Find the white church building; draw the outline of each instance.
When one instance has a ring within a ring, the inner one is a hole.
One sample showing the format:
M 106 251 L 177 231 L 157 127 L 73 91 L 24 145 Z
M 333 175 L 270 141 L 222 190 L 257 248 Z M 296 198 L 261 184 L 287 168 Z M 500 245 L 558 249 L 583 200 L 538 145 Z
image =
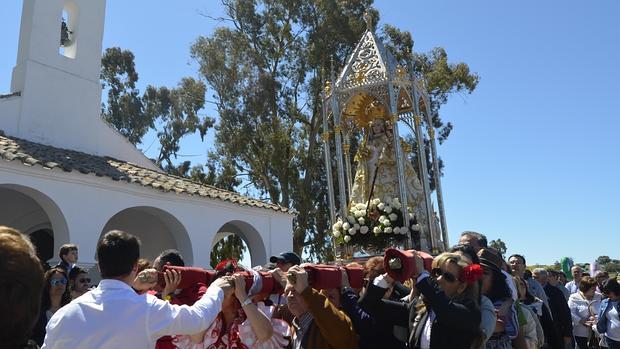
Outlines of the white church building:
M 292 249 L 292 221 L 295 214 L 286 208 L 166 174 L 100 117 L 102 87 L 99 79 L 100 73 L 105 10 L 105 0 L 24 0 L 16 65 L 13 70 L 10 93 L 0 95 L 0 225 L 11 226 L 31 236 L 45 258 L 50 258 L 50 264 L 58 260 L 57 251 L 61 245 L 70 242 L 79 245 L 80 264 L 94 264 L 96 245 L 102 234 L 113 229 L 121 229 L 138 236 L 142 242 L 142 255 L 152 260 L 164 249 L 175 248 L 181 252 L 187 264 L 206 267 L 210 265 L 210 252 L 215 243 L 228 234 L 238 234 L 248 245 L 253 265 L 264 264 L 271 255 Z M 72 36 L 61 45 L 61 27 L 64 17 Z

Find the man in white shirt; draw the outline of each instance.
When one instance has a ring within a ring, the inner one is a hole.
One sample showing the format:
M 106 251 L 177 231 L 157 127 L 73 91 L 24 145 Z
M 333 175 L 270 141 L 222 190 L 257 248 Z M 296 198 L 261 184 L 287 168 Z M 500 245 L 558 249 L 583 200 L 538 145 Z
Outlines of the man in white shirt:
M 571 269 L 571 273 L 573 277 L 573 280 L 569 282 L 564 286 L 569 290 L 570 294 L 573 294 L 579 292 L 579 283 L 582 277 L 583 272 L 581 267 L 577 266 L 573 266 Z
M 145 270 L 137 276 L 137 264 L 140 254 L 140 242 L 136 237 L 121 231 L 111 231 L 104 235 L 97 247 L 97 256 L 99 269 L 103 278 L 98 287 L 57 311 L 48 323 L 43 348 L 154 348 L 156 340 L 163 335 L 194 334 L 207 329 L 220 311 L 224 296 L 234 291 L 229 278 L 221 278 L 212 283 L 203 297 L 192 306 L 176 306 L 148 294 L 138 294 L 132 285 L 144 290 L 154 286 L 157 281 L 157 272 L 153 270 Z M 173 274 L 177 271 L 166 271 Z

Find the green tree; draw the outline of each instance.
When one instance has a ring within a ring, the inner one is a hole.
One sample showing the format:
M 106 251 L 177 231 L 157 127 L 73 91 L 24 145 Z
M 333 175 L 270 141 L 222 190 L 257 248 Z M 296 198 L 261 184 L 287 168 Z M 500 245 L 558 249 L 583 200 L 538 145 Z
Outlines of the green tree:
M 220 262 L 226 259 L 234 259 L 239 261 L 243 255 L 248 249 L 245 243 L 242 238 L 235 234 L 231 234 L 218 241 L 215 245 L 212 250 L 210 254 L 210 262 L 212 267 L 214 267 Z
M 116 47 L 106 49 L 102 59 L 101 81 L 103 88 L 107 90 L 107 99 L 102 106 L 102 117 L 133 144 L 138 144 L 146 133 L 151 129 L 155 131 L 159 140 L 160 150 L 156 160 L 157 165 L 164 168 L 172 169 L 179 149 L 179 143 L 182 138 L 197 132 L 204 138 L 208 129 L 212 127 L 214 122 L 212 118 L 199 115 L 199 111 L 204 107 L 206 87 L 203 82 L 190 77 L 182 78 L 178 86 L 174 88 L 148 86 L 143 96 L 136 87 L 138 80 L 138 74 L 135 69 L 134 56 L 131 51 Z
M 366 28 L 362 13 L 369 8 L 374 22 L 378 23 L 379 13 L 371 8 L 372 0 L 347 1 L 327 0 L 297 1 L 251 0 L 223 0 L 227 26 L 219 26 L 212 35 L 199 37 L 191 48 L 192 57 L 200 64 L 200 73 L 212 90 L 219 116 L 216 131 L 215 153 L 230 164 L 229 169 L 233 170 L 256 190 L 257 195 L 279 205 L 295 209 L 298 213 L 294 225 L 294 250 L 300 253 L 304 246 L 312 258 L 331 259 L 328 209 L 325 170 L 322 159 L 320 99 L 324 71 L 330 71 L 330 58 L 334 60 L 336 68 L 341 67 Z M 479 78 L 470 73 L 466 63 L 449 64 L 445 50 L 438 48 L 427 54 L 410 56 L 413 42 L 409 33 L 386 26 L 382 32 L 399 59 L 416 58 L 415 69 L 427 80 L 431 93 L 433 113 L 433 127 L 437 128 L 440 141 L 445 141 L 453 127 L 450 123 L 444 125 L 439 117 L 439 107 L 446 102 L 449 95 L 460 92 L 472 92 Z
M 503 257 L 504 257 L 507 250 L 507 248 L 506 244 L 502 240 L 498 238 L 497 240 L 491 240 L 489 243 L 489 247 L 490 247 L 500 252 Z

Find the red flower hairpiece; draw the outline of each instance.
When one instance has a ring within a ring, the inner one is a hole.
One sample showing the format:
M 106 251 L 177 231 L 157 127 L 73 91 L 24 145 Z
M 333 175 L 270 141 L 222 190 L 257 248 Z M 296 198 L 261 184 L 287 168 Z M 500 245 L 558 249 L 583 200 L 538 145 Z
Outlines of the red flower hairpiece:
M 459 279 L 461 282 L 465 282 L 469 284 L 472 284 L 482 278 L 483 274 L 483 270 L 479 264 L 472 264 L 467 266 L 462 270 L 461 275 Z

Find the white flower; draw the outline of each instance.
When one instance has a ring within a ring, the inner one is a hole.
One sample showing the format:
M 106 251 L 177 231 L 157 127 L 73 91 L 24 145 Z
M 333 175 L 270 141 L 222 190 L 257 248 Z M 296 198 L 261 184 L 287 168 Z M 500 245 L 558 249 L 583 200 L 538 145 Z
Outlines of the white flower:
M 380 203 L 380 199 L 378 198 L 374 198 L 376 199 L 372 199 L 371 202 L 372 204 L 377 205 Z
M 359 210 L 360 210 L 364 211 L 366 208 L 366 204 L 362 203 L 358 203 L 355 207 Z
M 385 220 L 384 220 L 382 224 L 385 226 L 391 226 L 391 222 L 387 219 Z
M 405 227 L 401 227 L 400 232 L 401 230 L 401 234 L 405 235 L 409 233 L 409 228 Z
M 333 226 L 333 230 L 340 230 L 342 227 L 342 223 L 340 220 L 336 222 Z
M 414 224 L 411 228 L 412 231 L 420 231 L 420 225 L 418 224 Z
M 382 223 L 386 220 L 389 219 L 385 216 L 383 215 L 379 217 L 378 221 L 381 223 Z
M 378 209 L 380 210 L 384 210 L 385 206 L 385 204 L 383 203 L 379 203 L 377 206 Z
M 385 233 L 388 234 L 392 233 L 392 228 L 390 227 L 386 227 L 384 230 Z
M 376 234 L 380 234 L 382 231 L 380 227 L 376 226 L 375 228 L 374 226 L 373 233 Z
M 395 213 L 391 213 L 389 216 L 390 221 L 396 221 L 398 217 Z
M 358 222 L 360 225 L 364 225 L 365 223 L 365 219 L 362 217 L 361 216 L 358 220 Z
M 400 203 L 399 198 L 394 198 L 392 201 L 392 205 L 399 204 L 400 206 Z
M 365 226 L 365 225 L 360 228 L 360 233 L 363 234 L 367 234 L 369 230 L 368 226 Z
M 390 213 L 392 212 L 392 207 L 390 206 L 385 206 L 385 207 L 384 211 L 389 214 Z
M 414 218 L 414 217 L 413 213 L 409 213 L 409 218 L 412 218 L 410 219 Z
M 398 227 L 394 227 L 394 230 L 391 230 L 395 233 L 393 234 L 400 234 L 400 228 Z
M 401 207 L 401 206 L 400 202 L 396 201 L 396 198 L 395 200 L 392 204 L 392 207 L 396 209 L 400 209 Z
M 349 235 L 353 236 L 354 235 L 358 232 L 357 231 L 355 228 L 350 228 L 348 231 Z
M 332 233 L 335 238 L 341 237 L 340 236 L 341 234 L 338 230 L 334 230 Z
M 342 225 L 342 229 L 346 231 L 350 228 L 350 224 L 347 222 L 346 222 Z
M 352 223 L 351 224 L 355 222 L 355 218 L 352 216 L 348 216 L 347 218 L 348 222 Z
M 357 210 L 359 211 L 355 211 L 354 216 L 357 218 L 363 217 L 365 214 L 366 213 L 362 210 Z
M 347 243 L 351 241 L 351 236 L 347 235 L 344 236 L 344 241 Z

